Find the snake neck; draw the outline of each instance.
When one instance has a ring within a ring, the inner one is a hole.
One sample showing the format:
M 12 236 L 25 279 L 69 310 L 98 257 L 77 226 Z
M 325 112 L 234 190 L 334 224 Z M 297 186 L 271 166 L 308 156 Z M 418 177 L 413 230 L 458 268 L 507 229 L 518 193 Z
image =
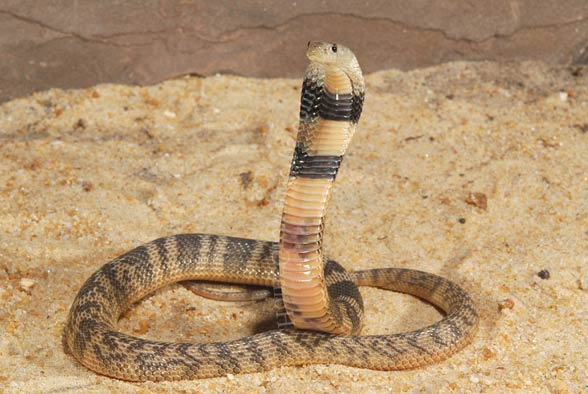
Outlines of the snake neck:
M 312 62 L 307 69 L 303 83 L 300 112 L 300 124 L 287 187 L 281 224 L 279 248 L 279 266 L 281 289 L 284 305 L 290 320 L 295 327 L 334 333 L 350 333 L 359 331 L 361 325 L 332 309 L 336 307 L 330 297 L 324 274 L 323 235 L 326 212 L 335 178 L 348 145 L 353 135 L 361 113 L 363 98 L 363 84 L 361 90 L 355 89 L 353 82 L 341 68 L 326 66 Z

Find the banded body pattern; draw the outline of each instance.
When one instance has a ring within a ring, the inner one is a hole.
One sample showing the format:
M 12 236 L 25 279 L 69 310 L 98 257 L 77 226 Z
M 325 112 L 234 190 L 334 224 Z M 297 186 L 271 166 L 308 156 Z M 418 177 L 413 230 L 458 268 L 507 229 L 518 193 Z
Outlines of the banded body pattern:
M 351 51 L 343 46 L 320 43 L 309 43 L 308 56 L 311 61 L 306 71 L 302 91 L 299 130 L 286 192 L 281 224 L 279 258 L 281 294 L 289 319 L 296 328 L 316 330 L 333 333 L 356 333 L 360 332 L 363 313 L 363 304 L 358 289 L 348 277 L 331 286 L 326 285 L 322 245 L 327 206 L 338 170 L 361 114 L 364 95 L 364 82 L 360 67 Z
M 261 371 L 281 366 L 329 363 L 384 370 L 415 368 L 444 359 L 462 348 L 473 338 L 479 319 L 470 297 L 457 285 L 441 277 L 420 271 L 389 268 L 349 272 L 322 254 L 322 238 L 326 208 L 334 179 L 361 112 L 364 86 L 360 70 L 354 55 L 345 47 L 313 42 L 306 53 L 311 61 L 305 77 L 301 105 L 301 122 L 288 185 L 279 243 L 206 234 L 183 234 L 157 239 L 123 254 L 100 268 L 82 286 L 72 304 L 63 335 L 64 349 L 86 367 L 101 374 L 132 381 L 193 379 Z M 297 326 L 314 330 L 279 329 L 232 341 L 209 343 L 175 343 L 146 340 L 118 332 L 116 326 L 120 316 L 130 305 L 156 289 L 171 283 L 186 280 L 196 280 L 259 285 L 277 288 L 281 286 L 289 316 Z M 447 314 L 442 320 L 426 328 L 401 334 L 362 336 L 329 334 L 315 330 L 326 330 L 336 333 L 356 333 L 360 330 L 363 305 L 357 286 L 374 286 L 415 295 L 443 309 Z
M 146 340 L 118 332 L 116 326 L 119 316 L 134 302 L 158 288 L 174 282 L 189 279 L 211 280 L 224 282 L 278 286 L 278 244 L 273 242 L 200 234 L 181 234 L 155 240 L 123 254 L 96 271 L 83 285 L 72 304 L 63 337 L 64 348 L 85 366 L 101 374 L 131 381 L 153 381 L 194 379 L 262 371 L 280 366 L 328 363 L 383 370 L 415 368 L 442 360 L 459 350 L 471 340 L 478 321 L 471 299 L 460 287 L 441 277 L 420 271 L 389 268 L 349 272 L 332 260 L 326 260 L 325 275 L 328 287 L 349 277 L 358 286 L 374 286 L 415 295 L 438 306 L 449 314 L 441 321 L 428 327 L 408 333 L 370 336 L 332 335 L 318 332 L 292 329 L 270 331 L 233 341 L 209 343 L 175 343 Z

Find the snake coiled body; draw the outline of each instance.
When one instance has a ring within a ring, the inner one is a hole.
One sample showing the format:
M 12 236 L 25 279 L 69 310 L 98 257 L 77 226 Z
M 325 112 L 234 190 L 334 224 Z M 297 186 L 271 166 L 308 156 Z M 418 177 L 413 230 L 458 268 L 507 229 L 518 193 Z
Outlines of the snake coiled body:
M 414 368 L 442 360 L 459 350 L 471 340 L 479 320 L 471 299 L 459 286 L 438 276 L 420 271 L 388 268 L 363 271 L 348 271 L 322 254 L 322 238 L 326 208 L 337 171 L 360 116 L 363 99 L 363 77 L 354 55 L 346 47 L 322 43 L 311 43 L 307 54 L 311 62 L 306 72 L 302 95 L 300 127 L 286 194 L 279 242 L 275 242 L 201 234 L 181 234 L 155 240 L 123 254 L 98 270 L 85 282 L 73 302 L 64 331 L 64 348 L 80 362 L 98 373 L 126 380 L 181 380 L 262 371 L 279 366 L 330 363 L 381 370 Z M 171 283 L 185 280 L 196 280 L 257 285 L 280 288 L 288 318 L 295 328 L 279 329 L 232 341 L 211 343 L 174 343 L 150 341 L 116 331 L 117 320 L 127 307 L 156 289 Z M 415 295 L 443 309 L 447 314 L 441 321 L 426 328 L 402 334 L 358 336 L 362 324 L 363 304 L 357 286 L 373 286 Z

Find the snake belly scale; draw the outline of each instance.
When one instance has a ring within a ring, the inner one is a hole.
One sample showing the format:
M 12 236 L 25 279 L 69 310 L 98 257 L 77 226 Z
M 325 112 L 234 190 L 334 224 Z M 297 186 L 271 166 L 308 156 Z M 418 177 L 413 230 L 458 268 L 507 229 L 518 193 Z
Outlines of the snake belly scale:
M 348 271 L 322 254 L 322 238 L 326 208 L 337 171 L 361 113 L 364 86 L 360 68 L 352 52 L 345 47 L 326 43 L 309 43 L 307 55 L 310 60 L 303 84 L 300 127 L 287 188 L 279 242 L 275 242 L 204 234 L 181 234 L 158 239 L 138 247 L 112 260 L 88 278 L 73 301 L 63 335 L 64 349 L 86 367 L 100 374 L 131 381 L 193 379 L 263 371 L 280 366 L 331 363 L 378 370 L 394 370 L 420 367 L 447 358 L 471 341 L 478 324 L 478 316 L 467 293 L 451 281 L 426 272 L 405 269 L 385 268 L 362 271 Z M 232 341 L 207 343 L 183 343 L 161 342 L 134 337 L 117 331 L 116 326 L 120 315 L 133 303 L 162 286 L 183 280 L 197 280 L 267 286 L 281 289 L 285 309 L 294 328 L 278 329 Z M 447 314 L 439 322 L 419 330 L 399 334 L 359 336 L 364 306 L 357 286 L 371 286 L 410 294 L 423 299 L 442 309 Z

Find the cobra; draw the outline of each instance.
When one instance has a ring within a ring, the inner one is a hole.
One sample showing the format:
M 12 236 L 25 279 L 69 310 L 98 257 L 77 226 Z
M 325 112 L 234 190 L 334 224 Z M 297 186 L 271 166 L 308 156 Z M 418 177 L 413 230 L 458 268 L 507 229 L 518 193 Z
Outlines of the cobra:
M 415 368 L 445 359 L 470 343 L 478 324 L 478 316 L 469 295 L 455 283 L 433 274 L 414 270 L 387 268 L 348 272 L 339 264 L 323 255 L 322 244 L 327 205 L 337 172 L 362 111 L 364 92 L 364 80 L 355 56 L 348 48 L 336 44 L 313 42 L 308 45 L 307 56 L 310 62 L 305 74 L 300 110 L 300 125 L 285 197 L 279 242 L 200 234 L 181 234 L 158 239 L 133 249 L 101 267 L 81 287 L 71 306 L 63 337 L 65 350 L 86 367 L 100 374 L 131 381 L 193 379 L 262 371 L 280 366 L 322 363 L 383 370 Z M 133 303 L 162 286 L 187 279 L 280 288 L 288 317 L 294 327 L 273 330 L 226 342 L 200 343 L 161 342 L 134 337 L 118 331 L 116 327 L 120 315 Z M 398 334 L 359 336 L 364 306 L 357 286 L 372 286 L 417 296 L 442 309 L 446 314 L 440 321 L 422 329 Z

